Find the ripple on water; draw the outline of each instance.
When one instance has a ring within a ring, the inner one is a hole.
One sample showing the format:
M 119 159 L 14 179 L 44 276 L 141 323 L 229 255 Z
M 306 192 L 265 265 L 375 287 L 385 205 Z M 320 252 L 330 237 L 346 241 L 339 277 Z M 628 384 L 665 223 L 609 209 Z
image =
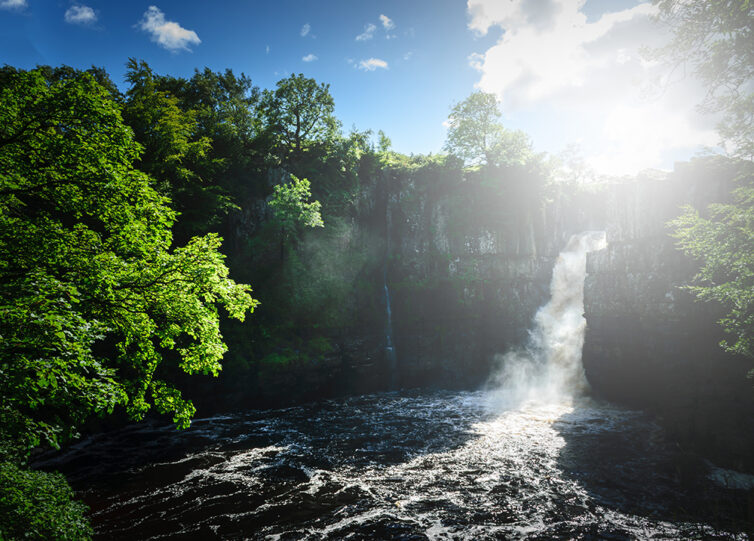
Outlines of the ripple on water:
M 664 440 L 662 431 L 644 414 L 590 401 L 574 404 L 525 403 L 509 410 L 496 409 L 489 395 L 479 392 L 421 394 L 379 394 L 286 409 L 200 419 L 186 433 L 152 425 L 132 427 L 84 442 L 41 464 L 68 473 L 90 508 L 99 538 L 125 539 L 746 539 L 744 493 L 720 488 L 700 473 L 691 485 L 677 476 L 676 449 Z

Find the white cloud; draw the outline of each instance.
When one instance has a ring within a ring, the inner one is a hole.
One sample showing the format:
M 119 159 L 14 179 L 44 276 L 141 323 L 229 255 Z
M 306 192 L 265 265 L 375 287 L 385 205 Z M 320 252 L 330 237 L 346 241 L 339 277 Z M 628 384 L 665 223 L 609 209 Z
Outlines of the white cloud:
M 679 111 L 668 111 L 664 105 L 657 103 L 647 106 L 639 106 L 617 105 L 607 113 L 602 126 L 601 135 L 606 143 L 600 150 L 592 149 L 585 161 L 595 170 L 606 174 L 617 175 L 636 172 L 650 168 L 656 168 L 662 161 L 663 151 L 670 148 L 692 148 L 698 145 L 713 147 L 718 143 L 718 137 L 714 130 L 696 128 L 687 116 Z
M 355 37 L 355 41 L 364 41 L 372 39 L 377 28 L 374 24 L 370 23 L 364 26 L 364 32 Z
M 0 9 L 11 10 L 20 10 L 28 7 L 27 0 L 0 0 Z
M 382 13 L 379 17 L 381 23 L 385 30 L 390 30 L 395 27 L 394 23 L 390 18 L 383 14 Z
M 265 53 L 268 55 L 270 52 L 270 47 L 271 46 L 267 45 L 266 44 Z
M 309 33 L 311 29 L 311 27 L 309 23 L 307 23 L 302 26 L 300 33 L 301 37 L 306 37 Z
M 311 53 L 303 57 L 302 56 L 302 61 L 306 62 L 310 62 L 318 60 L 318 57 L 315 55 Z
M 186 50 L 190 51 L 189 45 L 199 45 L 201 41 L 195 31 L 186 29 L 175 22 L 166 20 L 163 12 L 155 6 L 150 6 L 144 14 L 139 24 L 141 29 L 150 33 L 153 41 L 157 43 L 161 46 L 173 52 L 181 50 Z
M 95 12 L 91 7 L 84 5 L 74 5 L 67 9 L 64 15 L 64 19 L 67 23 L 84 25 L 96 22 L 97 16 Z
M 370 59 L 360 61 L 358 67 L 365 71 L 374 71 L 378 68 L 384 69 L 388 69 L 388 63 L 382 59 L 374 58 L 368 58 Z
M 582 11 L 585 0 L 542 0 L 535 2 L 523 0 L 468 0 L 469 29 L 482 36 L 495 26 L 505 30 L 497 43 L 481 53 L 471 54 L 469 64 L 480 72 L 477 88 L 498 94 L 506 115 L 547 108 L 552 114 L 551 122 L 571 140 L 582 138 L 588 161 L 602 170 L 617 174 L 617 168 L 634 169 L 659 166 L 662 154 L 671 150 L 714 144 L 709 122 L 702 121 L 693 108 L 701 98 L 699 85 L 687 80 L 681 85 L 667 85 L 667 74 L 662 66 L 644 61 L 639 52 L 642 46 L 657 46 L 666 39 L 665 30 L 656 25 L 652 17 L 657 9 L 646 2 L 628 9 L 606 13 L 590 22 Z M 570 141 L 562 140 L 562 148 Z M 537 134 L 532 133 L 536 145 Z

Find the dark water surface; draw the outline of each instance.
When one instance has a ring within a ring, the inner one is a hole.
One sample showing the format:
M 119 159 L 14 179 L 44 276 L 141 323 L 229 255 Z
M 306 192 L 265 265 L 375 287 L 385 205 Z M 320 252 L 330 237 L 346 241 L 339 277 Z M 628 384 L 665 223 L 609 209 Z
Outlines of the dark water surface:
M 721 488 L 707 478 L 702 463 L 682 456 L 647 415 L 591 401 L 575 404 L 527 404 L 504 411 L 491 405 L 490 395 L 480 392 L 435 392 L 370 395 L 285 409 L 260 411 L 196 420 L 189 431 L 177 432 L 170 426 L 142 424 L 83 441 L 40 466 L 64 472 L 92 511 L 91 517 L 99 539 L 416 539 L 746 539 L 746 492 Z

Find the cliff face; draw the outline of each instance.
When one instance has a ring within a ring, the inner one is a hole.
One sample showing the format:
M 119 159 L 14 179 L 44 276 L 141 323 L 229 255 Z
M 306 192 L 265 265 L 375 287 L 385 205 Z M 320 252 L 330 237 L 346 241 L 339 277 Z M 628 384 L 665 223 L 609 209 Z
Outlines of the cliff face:
M 515 169 L 468 173 L 457 167 L 430 163 L 414 169 L 383 169 L 376 177 L 363 180 L 356 210 L 349 219 L 326 219 L 325 229 L 307 232 L 295 250 L 281 260 L 273 231 L 267 232 L 265 223 L 239 219 L 235 236 L 241 246 L 254 231 L 261 241 L 252 246 L 251 259 L 238 266 L 256 271 L 249 279 L 263 305 L 243 329 L 229 329 L 227 334 L 233 341 L 225 377 L 226 400 L 232 404 L 272 405 L 350 393 L 419 386 L 469 387 L 483 383 L 489 375 L 493 357 L 524 341 L 536 309 L 548 300 L 551 273 L 555 260 L 570 235 L 601 224 L 599 194 L 576 194 L 565 188 L 543 197 L 541 179 Z M 392 329 L 388 329 L 386 288 L 392 304 Z M 392 330 L 393 352 L 387 348 L 387 334 Z M 258 330 L 271 320 L 278 326 L 267 329 Z
M 483 383 L 489 375 L 494 356 L 524 342 L 536 310 L 548 300 L 553 263 L 571 235 L 587 230 L 606 230 L 608 247 L 589 256 L 585 293 L 586 336 L 583 356 L 586 375 L 596 395 L 656 412 L 682 444 L 692 444 L 725 465 L 753 469 L 754 397 L 744 360 L 724 353 L 717 345 L 721 337 L 718 307 L 696 302 L 684 288 L 698 266 L 676 250 L 665 225 L 687 203 L 700 209 L 729 195 L 733 170 L 725 164 L 702 160 L 679 166 L 673 174 L 628 181 L 592 193 L 562 186 L 544 196 L 541 185 L 518 170 L 505 170 L 470 173 L 443 164 L 396 170 L 385 169 L 363 181 L 354 215 L 329 220 L 324 230 L 308 232 L 284 260 L 263 221 L 244 225 L 261 239 L 251 250 L 253 257 L 246 266 L 261 273 L 249 280 L 257 287 L 263 306 L 245 327 L 227 332 L 236 341 L 229 354 L 241 368 L 230 367 L 220 390 L 207 399 L 213 404 L 221 394 L 230 405 L 278 405 L 330 396 L 416 386 L 469 387 Z M 388 328 L 386 290 L 392 303 L 392 328 Z M 265 310 L 275 309 L 278 315 L 265 316 Z M 389 332 L 395 349 L 387 349 Z
M 680 213 L 680 205 L 691 204 L 702 210 L 710 203 L 724 201 L 730 191 L 732 170 L 710 161 L 679 169 L 666 179 L 647 179 L 613 188 L 606 201 L 610 218 L 606 223 L 608 247 L 588 257 L 585 290 L 585 314 L 587 326 L 583 357 L 587 377 L 595 393 L 609 399 L 656 412 L 664 424 L 682 444 L 694 447 L 722 464 L 741 469 L 754 469 L 754 458 L 750 455 L 754 444 L 754 391 L 751 380 L 746 379 L 748 361 L 725 353 L 718 345 L 723 334 L 716 322 L 722 314 L 718 306 L 697 302 L 684 288 L 699 266 L 675 249 L 673 239 L 668 237 L 665 223 Z
M 433 384 L 467 386 L 483 383 L 490 372 L 493 357 L 524 341 L 536 309 L 548 300 L 552 268 L 559 252 L 571 234 L 590 228 L 591 215 L 574 211 L 564 192 L 554 194 L 547 205 L 543 203 L 535 180 L 521 176 L 517 171 L 502 170 L 463 177 L 459 171 L 455 178 L 424 178 L 422 173 L 391 179 L 388 198 L 388 280 L 393 304 L 398 383 L 409 386 Z

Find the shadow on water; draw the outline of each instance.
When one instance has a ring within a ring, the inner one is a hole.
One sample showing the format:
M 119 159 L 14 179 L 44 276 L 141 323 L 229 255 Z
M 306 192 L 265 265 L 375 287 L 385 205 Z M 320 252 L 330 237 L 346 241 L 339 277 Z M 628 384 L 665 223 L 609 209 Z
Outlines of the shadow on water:
M 153 539 L 163 535 L 173 539 L 250 539 L 269 529 L 295 530 L 308 524 L 325 525 L 337 521 L 337 513 L 358 514 L 384 505 L 386 498 L 361 482 L 365 476 L 379 477 L 383 487 L 402 480 L 391 480 L 388 471 L 424 455 L 449 453 L 479 436 L 470 427 L 485 414 L 479 404 L 454 392 L 425 394 L 405 392 L 362 396 L 275 410 L 261 410 L 195 420 L 190 429 L 178 433 L 173 427 L 147 422 L 91 438 L 37 462 L 36 467 L 63 472 L 91 510 L 92 520 L 99 537 L 111 539 Z M 379 522 L 380 532 L 372 532 L 379 538 L 410 538 L 399 520 L 390 517 Z
M 278 410 L 256 411 L 197 420 L 189 431 L 177 432 L 171 427 L 148 425 L 134 426 L 85 441 L 37 465 L 66 473 L 92 511 L 92 520 L 99 539 L 304 539 L 309 540 L 352 539 L 441 540 L 546 539 L 747 539 L 740 521 L 745 517 L 735 492 L 718 489 L 702 475 L 686 475 L 698 462 L 686 464 L 648 415 L 589 400 L 572 408 L 565 404 L 534 403 L 506 409 L 491 408 L 489 392 L 399 393 L 362 396 Z
M 711 467 L 699 456 L 686 452 L 666 438 L 664 432 L 647 413 L 632 411 L 585 399 L 570 412 L 560 416 L 551 426 L 565 442 L 556 460 L 564 478 L 572 480 L 582 487 L 590 503 L 590 512 L 609 513 L 642 517 L 656 524 L 664 522 L 677 525 L 686 539 L 739 539 L 754 538 L 754 494 L 750 491 L 724 488 L 712 482 L 708 475 Z M 618 527 L 601 532 L 607 539 L 633 539 L 637 536 Z

